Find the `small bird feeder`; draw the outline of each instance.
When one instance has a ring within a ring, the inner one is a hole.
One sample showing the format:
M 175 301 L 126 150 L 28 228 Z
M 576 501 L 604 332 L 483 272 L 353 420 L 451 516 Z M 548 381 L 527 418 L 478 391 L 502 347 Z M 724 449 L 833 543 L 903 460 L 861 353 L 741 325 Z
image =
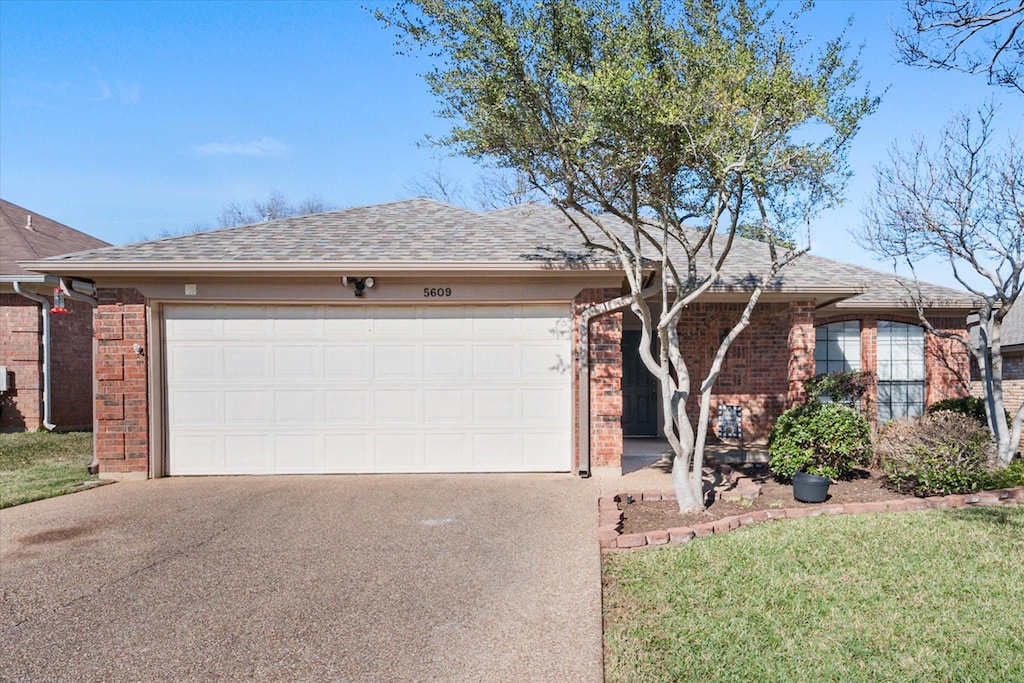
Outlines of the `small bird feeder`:
M 65 306 L 65 294 L 59 287 L 54 289 L 53 305 L 49 312 L 52 314 L 68 314 L 69 310 Z

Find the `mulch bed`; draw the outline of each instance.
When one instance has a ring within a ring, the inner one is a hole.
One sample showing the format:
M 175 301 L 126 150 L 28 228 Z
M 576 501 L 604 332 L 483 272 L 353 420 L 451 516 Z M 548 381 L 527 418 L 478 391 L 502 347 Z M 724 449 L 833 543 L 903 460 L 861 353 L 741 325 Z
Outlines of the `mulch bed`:
M 755 511 L 786 508 L 817 507 L 824 505 L 897 500 L 914 497 L 885 487 L 882 472 L 857 469 L 851 477 L 830 484 L 828 499 L 823 503 L 804 503 L 794 499 L 792 484 L 777 482 L 765 465 L 737 465 L 732 468 L 751 481 L 742 483 L 748 486 L 752 482 L 760 486 L 761 494 L 750 499 L 734 502 L 723 499 L 733 487 L 728 481 L 705 479 L 709 503 L 705 511 L 698 513 L 680 514 L 677 501 L 649 501 L 619 502 L 619 509 L 623 511 L 622 534 L 634 534 L 677 527 L 687 527 Z

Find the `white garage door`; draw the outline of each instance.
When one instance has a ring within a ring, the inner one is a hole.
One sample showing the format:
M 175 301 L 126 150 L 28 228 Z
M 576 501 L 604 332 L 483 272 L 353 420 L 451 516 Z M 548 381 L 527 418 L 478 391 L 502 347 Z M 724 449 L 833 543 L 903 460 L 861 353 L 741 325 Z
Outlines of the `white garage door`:
M 165 306 L 168 475 L 209 474 L 568 471 L 571 463 L 571 359 L 568 305 L 448 306 L 411 307 L 252 306 Z

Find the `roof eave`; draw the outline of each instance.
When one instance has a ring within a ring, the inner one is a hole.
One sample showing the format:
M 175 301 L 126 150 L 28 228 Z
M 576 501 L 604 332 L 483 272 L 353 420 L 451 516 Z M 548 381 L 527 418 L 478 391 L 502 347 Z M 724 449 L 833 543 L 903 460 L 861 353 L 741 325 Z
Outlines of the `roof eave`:
M 341 262 L 307 261 L 186 261 L 165 262 L 133 261 L 105 262 L 101 261 L 39 261 L 18 263 L 22 268 L 39 273 L 62 274 L 87 273 L 91 276 L 184 276 L 201 274 L 210 276 L 275 275 L 308 275 L 348 273 L 385 274 L 412 274 L 434 272 L 459 272 L 477 275 L 486 274 L 570 274 L 585 271 L 608 272 L 618 270 L 618 264 L 603 262 L 587 262 L 573 263 L 536 261 L 524 262 L 367 262 L 363 261 Z

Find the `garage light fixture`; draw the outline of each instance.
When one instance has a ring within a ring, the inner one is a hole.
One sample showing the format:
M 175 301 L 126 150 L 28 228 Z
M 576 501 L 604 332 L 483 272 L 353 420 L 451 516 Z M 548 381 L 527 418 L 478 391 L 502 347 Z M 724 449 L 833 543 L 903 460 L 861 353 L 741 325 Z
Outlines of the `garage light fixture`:
M 374 287 L 375 282 L 373 277 L 364 277 L 360 278 L 347 276 L 342 276 L 341 281 L 343 286 L 353 286 L 354 290 L 354 295 L 357 297 L 362 297 L 364 293 L 365 289 Z

